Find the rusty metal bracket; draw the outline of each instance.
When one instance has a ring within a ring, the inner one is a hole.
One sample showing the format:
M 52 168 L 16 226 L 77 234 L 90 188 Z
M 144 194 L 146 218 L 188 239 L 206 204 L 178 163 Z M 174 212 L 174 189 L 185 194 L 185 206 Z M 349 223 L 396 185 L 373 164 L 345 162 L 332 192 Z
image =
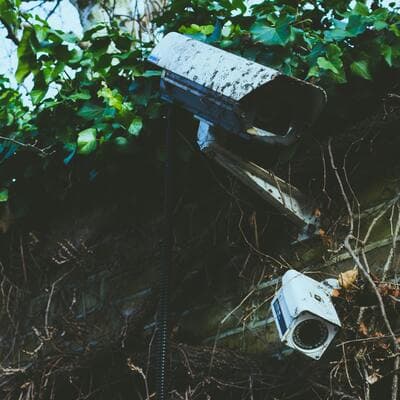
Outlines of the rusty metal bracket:
M 319 229 L 319 218 L 315 214 L 315 209 L 312 202 L 296 187 L 278 177 L 272 172 L 267 170 L 252 162 L 245 160 L 234 154 L 218 144 L 214 134 L 212 125 L 203 120 L 200 120 L 198 131 L 198 144 L 202 152 L 219 164 L 243 183 L 250 188 L 278 210 L 295 224 L 300 230 L 296 241 L 301 241 L 309 238 L 315 235 Z

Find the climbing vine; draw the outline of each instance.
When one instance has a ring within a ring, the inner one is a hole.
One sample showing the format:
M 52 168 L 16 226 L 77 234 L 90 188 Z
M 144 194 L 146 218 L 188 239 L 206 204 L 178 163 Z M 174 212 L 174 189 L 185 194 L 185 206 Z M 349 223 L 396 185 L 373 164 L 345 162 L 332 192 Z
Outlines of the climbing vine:
M 0 202 L 7 202 L 17 176 L 33 176 L 55 166 L 70 169 L 74 163 L 85 157 L 97 159 L 122 152 L 137 154 L 144 138 L 154 135 L 154 125 L 162 116 L 162 106 L 158 96 L 158 78 L 160 74 L 146 62 L 146 57 L 153 44 L 150 40 L 140 39 L 120 26 L 117 18 L 109 24 L 99 24 L 86 31 L 81 37 L 54 29 L 44 20 L 23 11 L 19 0 L 0 0 L 0 22 L 4 27 L 8 38 L 17 46 L 18 66 L 13 77 L 0 76 Z M 400 16 L 395 2 L 385 7 L 375 0 L 370 7 L 364 2 L 322 0 L 298 1 L 264 1 L 251 7 L 243 0 L 196 1 L 174 0 L 156 22 L 164 33 L 174 30 L 236 53 L 294 76 L 320 84 L 334 96 L 337 90 L 355 83 L 368 92 L 379 77 L 400 69 Z M 23 88 L 27 81 L 33 81 L 33 88 L 25 94 Z M 158 133 L 153 146 L 161 143 L 161 137 Z M 97 173 L 92 171 L 88 179 L 93 179 Z M 35 159 L 33 168 L 32 153 Z

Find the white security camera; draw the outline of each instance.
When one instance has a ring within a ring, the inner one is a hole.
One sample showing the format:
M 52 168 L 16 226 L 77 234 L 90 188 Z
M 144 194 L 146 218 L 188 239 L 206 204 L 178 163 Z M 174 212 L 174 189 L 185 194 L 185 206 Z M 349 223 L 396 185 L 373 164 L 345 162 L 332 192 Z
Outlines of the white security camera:
M 283 275 L 282 282 L 282 286 L 276 294 L 271 305 L 274 318 L 281 341 L 291 348 L 299 351 L 309 357 L 318 360 L 329 346 L 341 326 L 339 318 L 331 299 L 331 292 L 335 284 L 334 280 L 319 282 L 309 277 L 294 270 L 289 270 Z

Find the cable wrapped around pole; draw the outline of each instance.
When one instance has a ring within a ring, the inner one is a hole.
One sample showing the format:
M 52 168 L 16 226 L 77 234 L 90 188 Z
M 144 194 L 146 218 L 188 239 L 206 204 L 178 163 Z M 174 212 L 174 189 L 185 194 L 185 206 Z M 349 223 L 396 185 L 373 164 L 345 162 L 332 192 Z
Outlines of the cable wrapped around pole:
M 169 296 L 170 276 L 172 257 L 172 248 L 173 244 L 172 235 L 173 226 L 172 222 L 173 214 L 173 119 L 173 104 L 169 104 L 167 114 L 166 139 L 166 148 L 164 202 L 164 216 L 165 220 L 164 225 L 164 238 L 162 248 L 160 268 L 160 295 L 159 308 L 157 316 L 157 373 L 156 377 L 157 395 L 157 400 L 166 400 L 168 391 L 169 381 L 169 372 L 168 368 L 169 358 Z

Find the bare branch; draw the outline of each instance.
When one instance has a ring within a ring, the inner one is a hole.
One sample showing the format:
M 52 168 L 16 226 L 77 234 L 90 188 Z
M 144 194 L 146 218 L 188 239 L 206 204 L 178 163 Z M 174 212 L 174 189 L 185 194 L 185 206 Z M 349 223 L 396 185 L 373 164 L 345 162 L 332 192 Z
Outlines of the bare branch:
M 45 314 L 45 323 L 44 330 L 45 328 L 46 338 L 47 340 L 51 338 L 51 332 L 50 332 L 48 323 L 49 321 L 49 316 L 52 299 L 54 294 L 56 285 L 63 280 L 66 276 L 70 274 L 74 268 L 72 268 L 72 269 L 66 272 L 58 278 L 52 283 L 51 288 L 46 307 Z
M 337 170 L 334 160 L 330 140 L 328 147 L 331 164 L 341 191 L 341 193 L 346 205 L 350 221 L 350 225 L 349 232 L 344 241 L 344 246 L 372 289 L 378 301 L 379 307 L 387 330 L 392 340 L 392 347 L 395 354 L 394 367 L 394 374 L 392 382 L 392 389 L 391 400 L 398 400 L 398 371 L 400 364 L 400 358 L 399 354 L 400 346 L 387 315 L 385 306 L 383 301 L 382 296 L 377 287 L 369 272 L 368 261 L 364 252 L 363 257 L 364 266 L 355 250 L 351 244 L 351 240 L 360 241 L 360 239 L 354 236 L 354 215 L 348 198 L 344 188 L 343 182 Z M 384 277 L 390 266 L 394 252 L 400 227 L 400 212 L 398 218 L 394 231 L 392 227 L 392 247 L 389 253 L 384 269 Z M 368 375 L 365 369 L 365 365 L 363 365 L 363 370 L 365 382 L 365 399 L 369 398 L 369 385 L 367 380 Z M 373 220 L 371 225 L 374 225 L 378 219 L 387 211 L 385 210 Z M 362 243 L 363 247 L 370 234 L 372 227 L 367 230 L 366 238 Z
M 0 136 L 0 140 L 7 141 L 8 141 L 17 145 L 21 147 L 27 148 L 33 150 L 42 154 L 43 155 L 47 156 L 51 154 L 52 154 L 52 152 L 48 152 L 48 148 L 41 149 L 32 144 L 26 143 L 21 142 L 12 138 L 7 137 L 3 136 Z
M 395 253 L 396 249 L 397 241 L 399 235 L 400 225 L 400 210 L 398 210 L 397 221 L 394 230 L 392 228 L 392 246 L 383 269 L 383 273 L 382 280 L 386 280 L 386 278 L 392 264 L 393 257 Z M 391 219 L 392 221 L 393 216 L 392 214 Z
M 46 17 L 46 20 L 48 20 L 54 13 L 59 6 L 61 2 L 61 0 L 56 0 L 56 4 L 55 5 L 49 12 Z
M 333 169 L 339 185 L 341 190 L 342 195 L 345 201 L 350 221 L 350 232 L 351 236 L 353 234 L 354 226 L 354 218 L 352 210 L 347 194 L 346 194 L 342 180 L 338 172 L 338 168 L 336 167 L 335 162 L 333 156 L 331 142 L 332 142 L 332 138 L 329 139 L 328 149 L 332 168 Z

